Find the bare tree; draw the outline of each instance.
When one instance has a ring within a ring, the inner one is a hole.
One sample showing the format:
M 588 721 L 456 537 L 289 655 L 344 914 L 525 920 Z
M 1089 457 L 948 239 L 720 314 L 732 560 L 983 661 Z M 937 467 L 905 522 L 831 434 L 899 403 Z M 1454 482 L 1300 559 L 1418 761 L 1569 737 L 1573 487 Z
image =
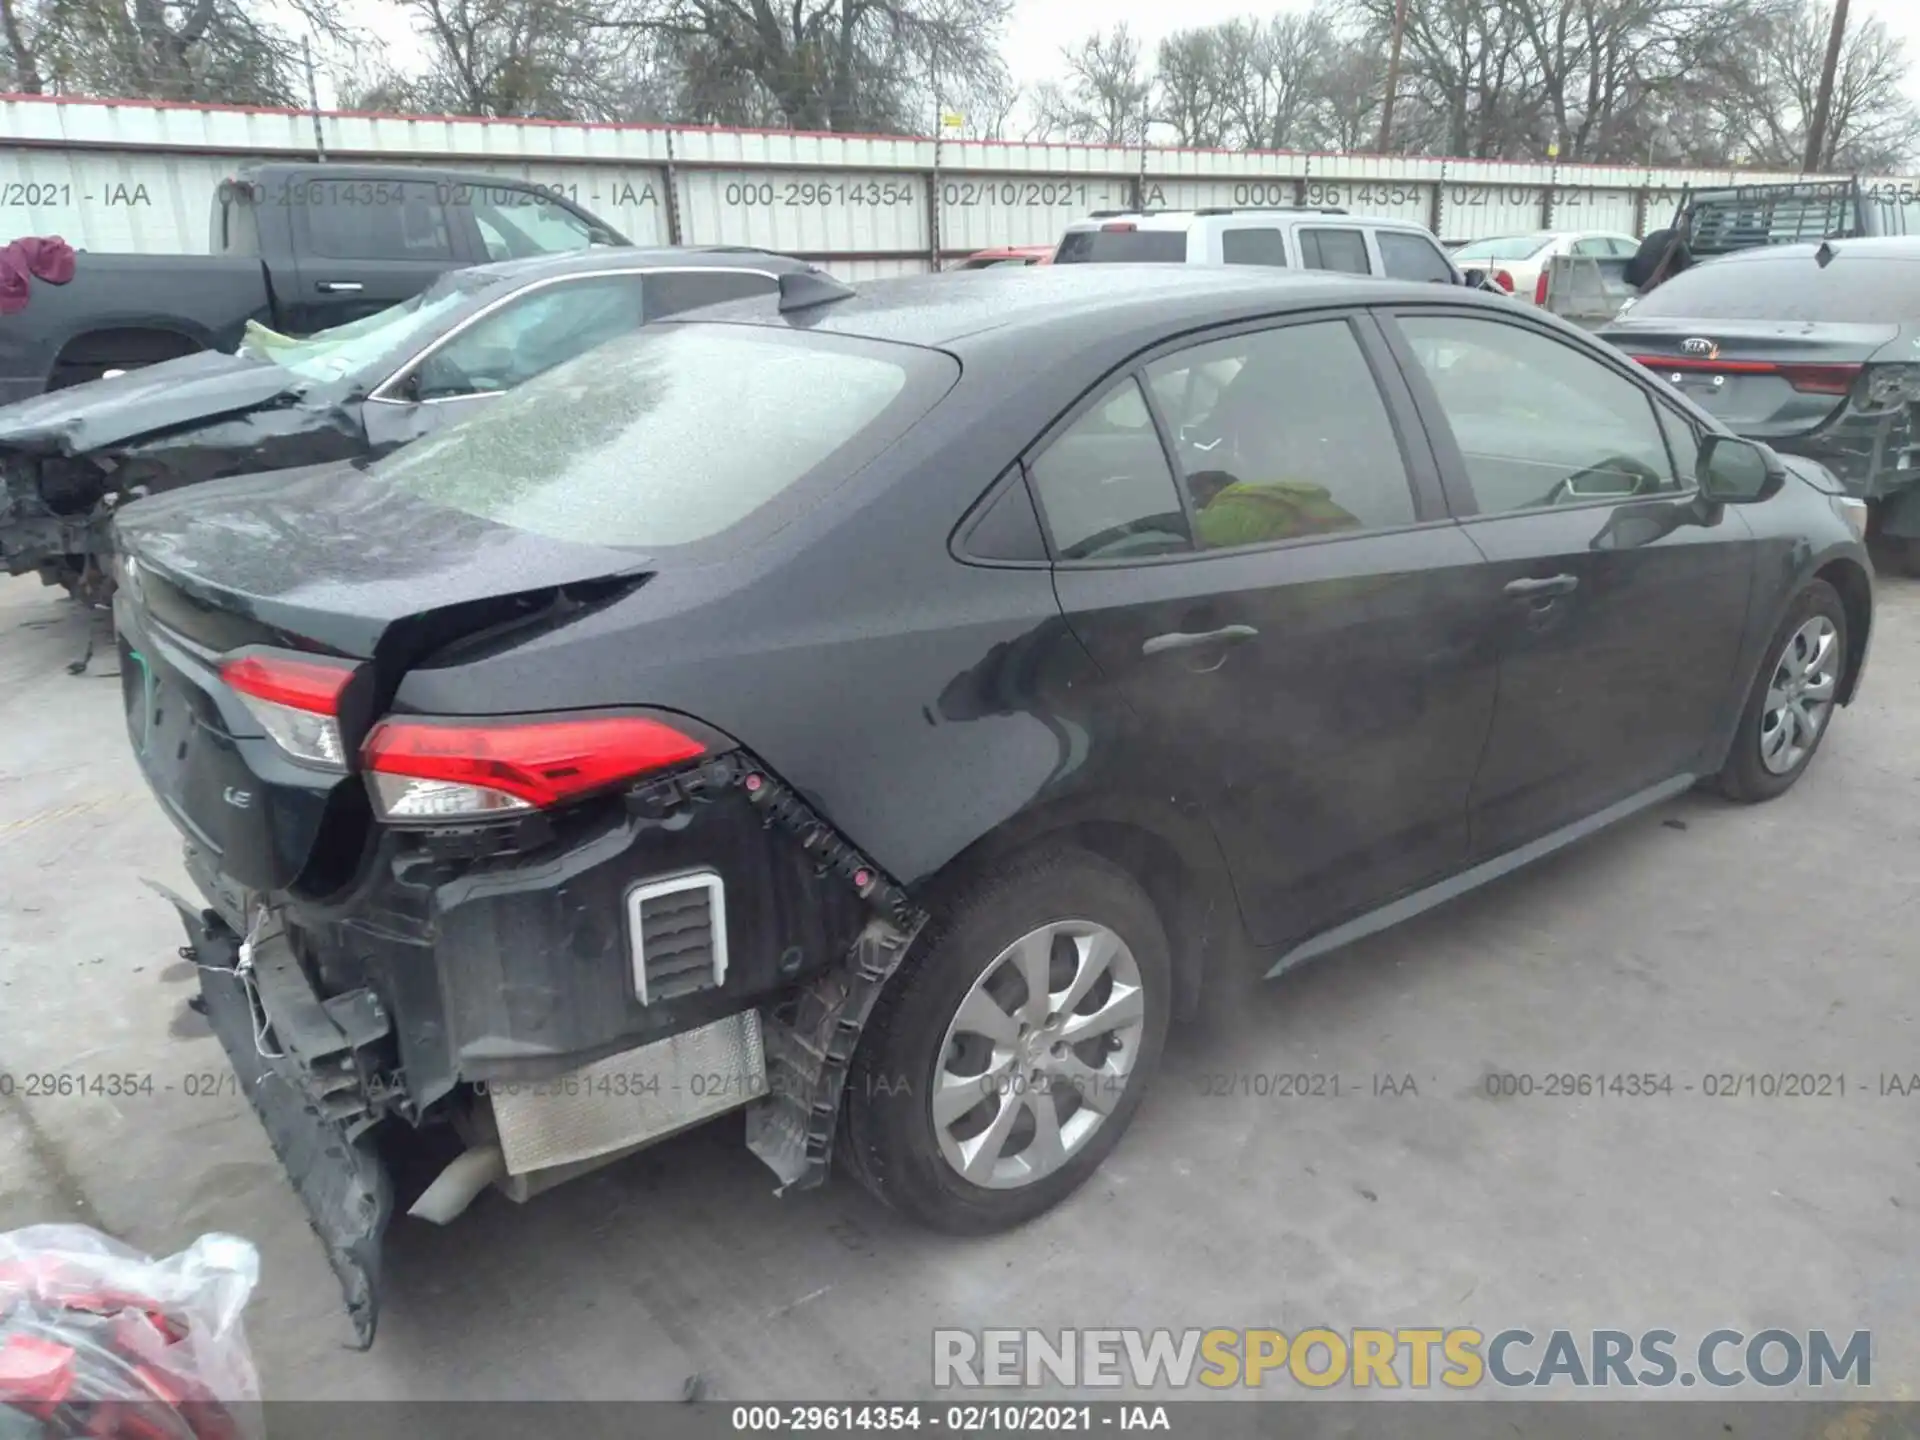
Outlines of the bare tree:
M 1036 88 L 1034 130 L 1037 136 L 1113 145 L 1145 143 L 1152 83 L 1143 65 L 1141 47 L 1123 23 L 1105 34 L 1095 34 L 1061 51 L 1067 74 L 1064 84 L 1046 83 Z
M 943 103 L 963 115 L 961 134 L 970 139 L 1003 140 L 1014 138 L 1020 115 L 1028 100 L 1027 91 L 1002 69 L 969 82 L 958 82 L 952 91 L 942 91 Z
M 502 117 L 557 119 L 616 119 L 638 37 L 605 31 L 566 5 L 540 0 L 399 0 L 428 51 L 427 67 L 418 75 L 381 74 L 364 98 L 411 110 Z
M 771 97 L 785 123 L 793 128 L 830 130 L 921 129 L 936 85 L 976 79 L 999 72 L 998 39 L 1012 0 L 616 0 L 596 10 L 595 25 L 617 32 L 642 32 L 705 57 L 710 69 L 749 77 Z
M 36 57 L 35 15 L 19 0 L 0 0 L 0 42 L 4 42 L 5 50 L 0 56 L 0 85 L 12 93 L 41 94 L 46 87 Z
M 10 82 L 33 91 L 181 101 L 290 104 L 304 98 L 299 39 L 244 0 L 5 0 L 0 16 Z M 305 28 L 331 37 L 346 33 L 330 0 L 299 0 L 290 13 Z
M 1704 60 L 1698 70 L 1698 115 L 1679 118 L 1690 140 L 1685 158 L 1699 163 L 1748 164 L 1795 170 L 1811 159 L 1814 169 L 1884 171 L 1901 169 L 1920 145 L 1920 117 L 1903 89 L 1911 68 L 1901 41 L 1876 18 L 1850 29 L 1837 58 L 1826 133 L 1817 153 L 1808 154 L 1808 129 L 1816 102 L 1830 31 L 1826 14 L 1816 0 L 1791 0 L 1785 4 L 1746 11 L 1737 43 Z
M 1177 144 L 1217 148 L 1228 143 L 1230 96 L 1239 89 L 1244 77 L 1244 53 L 1226 45 L 1228 25 L 1176 32 L 1159 43 L 1157 58 L 1157 73 L 1153 90 L 1153 118 L 1173 128 Z

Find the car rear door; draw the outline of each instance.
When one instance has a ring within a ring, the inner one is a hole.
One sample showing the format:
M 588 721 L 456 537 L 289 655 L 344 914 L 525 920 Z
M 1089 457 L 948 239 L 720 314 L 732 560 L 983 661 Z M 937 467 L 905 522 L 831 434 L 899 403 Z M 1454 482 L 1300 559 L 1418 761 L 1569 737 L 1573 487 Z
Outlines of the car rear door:
M 1736 509 L 1700 505 L 1691 480 L 1697 439 L 1691 422 L 1628 365 L 1513 312 L 1406 308 L 1387 323 L 1434 445 L 1451 507 L 1491 565 L 1482 597 L 1485 621 L 1499 637 L 1499 694 L 1485 759 L 1472 789 L 1474 858 L 1497 855 L 1697 769 L 1727 699 L 1744 630 L 1754 557 L 1751 531 Z
M 293 234 L 297 257 L 292 293 L 276 292 L 276 305 L 286 326 L 296 334 L 308 334 L 371 315 L 420 293 L 443 272 L 474 261 L 467 243 L 470 228 L 453 224 L 445 187 L 432 181 L 357 177 L 350 173 L 337 177 L 304 178 L 292 187 Z
M 1281 945 L 1387 900 L 1464 863 L 1468 791 L 1492 713 L 1495 678 L 1480 554 L 1446 516 L 1435 467 L 1373 323 L 1357 310 L 1183 339 L 1094 395 L 1029 457 L 1028 476 L 1048 527 L 1058 596 L 1070 626 L 1141 722 L 1142 760 L 1179 800 L 1205 812 L 1221 842 L 1249 932 L 1262 945 Z
M 1353 225 L 1301 225 L 1294 230 L 1295 242 L 1299 248 L 1301 268 L 1336 271 L 1362 275 L 1376 273 L 1364 230 Z

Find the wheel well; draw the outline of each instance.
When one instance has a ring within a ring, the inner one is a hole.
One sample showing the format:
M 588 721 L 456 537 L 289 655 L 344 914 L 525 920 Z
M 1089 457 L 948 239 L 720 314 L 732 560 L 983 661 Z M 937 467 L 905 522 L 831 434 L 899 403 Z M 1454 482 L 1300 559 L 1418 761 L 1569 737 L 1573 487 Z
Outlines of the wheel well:
M 1172 841 L 1144 826 L 1120 819 L 1074 820 L 1044 828 L 996 832 L 972 846 L 944 870 L 929 891 L 928 899 L 937 905 L 939 893 L 954 877 L 1006 861 L 1010 856 L 1062 844 L 1073 845 L 1097 855 L 1125 871 L 1147 895 L 1161 921 L 1174 964 L 1175 1014 L 1184 1019 L 1196 1014 L 1206 972 L 1239 932 L 1230 889 L 1220 880 L 1195 871 Z
M 117 364 L 124 362 L 147 364 L 183 356 L 204 348 L 199 341 L 179 331 L 152 327 L 117 327 L 85 332 L 68 340 L 56 358 L 55 367 Z
M 1846 616 L 1848 649 L 1845 677 L 1838 699 L 1843 705 L 1852 698 L 1866 649 L 1872 614 L 1869 583 L 1862 567 L 1850 560 L 1837 558 L 1817 571 L 1816 578 L 1827 582 L 1839 593 Z

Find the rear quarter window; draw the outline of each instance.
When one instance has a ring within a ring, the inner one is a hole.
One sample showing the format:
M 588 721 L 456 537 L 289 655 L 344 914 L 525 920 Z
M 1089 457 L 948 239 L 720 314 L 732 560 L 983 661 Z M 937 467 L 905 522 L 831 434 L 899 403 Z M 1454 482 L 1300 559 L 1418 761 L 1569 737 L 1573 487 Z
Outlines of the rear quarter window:
M 1638 300 L 1630 312 L 1632 318 L 1745 319 L 1871 324 L 1891 324 L 1920 319 L 1920 259 L 1844 255 L 1845 241 L 1835 242 L 1837 257 L 1824 269 L 1809 255 L 1756 255 L 1732 260 L 1701 263 L 1664 282 Z
M 816 495 L 854 474 L 943 397 L 959 373 L 949 356 L 916 347 L 742 325 L 665 323 L 617 339 L 506 394 L 471 419 L 397 452 L 373 466 L 373 473 L 432 503 L 525 531 L 579 543 L 647 549 L 697 544 L 785 501 L 799 505 L 803 486 Z

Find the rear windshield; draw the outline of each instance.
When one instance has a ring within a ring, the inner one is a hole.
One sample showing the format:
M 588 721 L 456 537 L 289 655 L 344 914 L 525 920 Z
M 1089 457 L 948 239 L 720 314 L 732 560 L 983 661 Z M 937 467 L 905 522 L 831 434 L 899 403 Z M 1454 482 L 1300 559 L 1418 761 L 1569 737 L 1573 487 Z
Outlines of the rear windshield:
M 1054 264 L 1087 263 L 1183 263 L 1186 257 L 1186 233 L 1174 230 L 1103 230 L 1070 231 L 1063 238 L 1054 257 Z
M 1637 300 L 1630 313 L 1636 318 L 1741 319 L 1881 324 L 1920 314 L 1920 259 L 1876 257 L 1837 258 L 1823 270 L 1809 253 L 1790 256 L 1750 254 L 1739 259 L 1701 263 L 1673 277 Z M 1845 242 L 1836 242 L 1835 251 L 1842 251 Z
M 1500 260 L 1515 261 L 1529 258 L 1547 247 L 1553 237 L 1548 235 L 1495 238 L 1472 242 L 1453 251 L 1456 262 L 1465 264 L 1480 260 Z
M 958 377 L 955 362 L 935 351 L 816 333 L 803 335 L 752 326 L 665 324 L 627 335 L 508 392 L 472 418 L 396 452 L 373 466 L 371 472 L 430 502 L 524 531 L 568 541 L 652 550 L 704 541 L 745 520 L 817 471 L 843 480 L 895 439 L 937 401 Z

